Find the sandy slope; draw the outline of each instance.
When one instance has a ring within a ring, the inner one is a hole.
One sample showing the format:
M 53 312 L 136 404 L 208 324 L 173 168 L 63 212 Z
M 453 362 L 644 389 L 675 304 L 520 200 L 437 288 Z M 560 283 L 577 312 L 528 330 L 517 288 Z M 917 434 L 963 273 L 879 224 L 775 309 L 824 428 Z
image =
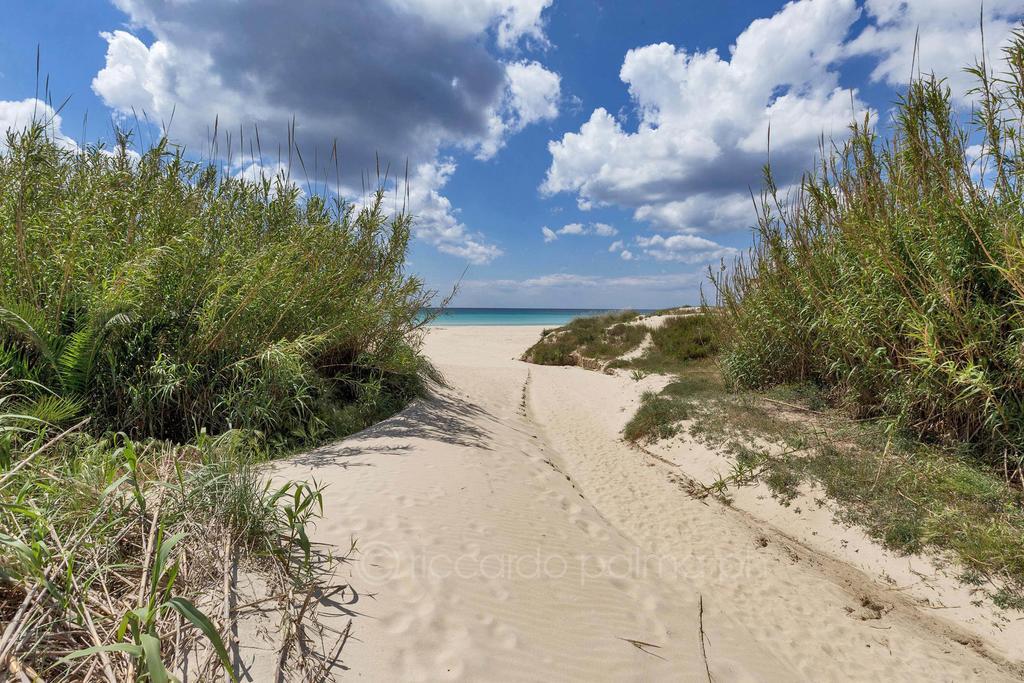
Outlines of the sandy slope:
M 355 537 L 360 553 L 339 578 L 352 584 L 357 597 L 320 608 L 325 619 L 342 626 L 352 618 L 354 636 L 343 652 L 344 676 L 381 680 L 708 680 L 705 662 L 715 680 L 828 680 L 841 679 L 1002 680 L 1008 674 L 954 639 L 937 623 L 900 604 L 879 602 L 863 575 L 777 541 L 740 512 L 688 497 L 673 480 L 667 464 L 626 447 L 617 438 L 641 391 L 663 381 L 652 377 L 641 382 L 577 369 L 530 366 L 513 359 L 538 336 L 539 327 L 465 327 L 431 330 L 425 348 L 452 386 L 362 434 L 279 465 L 276 476 L 328 482 L 324 515 L 313 540 L 345 551 Z M 251 624 L 242 629 L 250 681 L 272 680 L 274 652 L 252 635 Z

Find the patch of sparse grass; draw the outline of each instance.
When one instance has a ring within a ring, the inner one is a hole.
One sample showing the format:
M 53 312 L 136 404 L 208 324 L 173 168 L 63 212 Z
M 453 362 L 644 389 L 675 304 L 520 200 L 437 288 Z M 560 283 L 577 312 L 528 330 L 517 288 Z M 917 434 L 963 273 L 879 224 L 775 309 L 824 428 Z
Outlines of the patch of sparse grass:
M 647 333 L 646 327 L 626 324 L 636 319 L 637 313 L 630 311 L 579 318 L 562 327 L 551 330 L 544 330 L 541 339 L 523 354 L 523 359 L 536 364 L 547 365 L 576 365 L 580 357 L 601 360 L 613 359 L 634 349 L 643 341 Z
M 676 436 L 680 430 L 680 422 L 703 412 L 700 407 L 701 402 L 719 398 L 724 390 L 721 375 L 711 359 L 704 358 L 677 364 L 677 376 L 659 392 L 647 392 L 641 396 L 641 406 L 626 426 L 623 433 L 626 440 L 633 442 L 651 443 Z M 647 374 L 645 370 L 635 369 L 631 372 Z
M 689 434 L 734 456 L 734 472 L 707 489 L 726 499 L 728 489 L 762 480 L 781 503 L 792 504 L 805 484 L 817 484 L 834 504 L 838 521 L 859 526 L 890 549 L 907 554 L 927 550 L 947 552 L 984 581 L 995 605 L 1007 608 L 1024 607 L 1024 501 L 1021 491 L 978 464 L 966 448 L 959 450 L 925 444 L 885 421 L 855 421 L 829 406 L 823 391 L 809 384 L 780 385 L 769 391 L 727 391 L 712 358 L 685 364 L 679 375 L 658 394 L 648 392 L 623 434 L 627 440 L 644 444 L 678 436 L 681 420 L 690 420 Z
M 660 374 L 672 374 L 682 372 L 693 361 L 713 357 L 717 350 L 711 316 L 704 314 L 691 314 L 668 319 L 658 328 L 651 330 L 652 344 L 640 357 L 625 361 L 613 362 L 610 367 L 617 368 L 639 369 L 649 373 Z
M 725 389 L 720 372 L 712 358 L 690 361 L 683 364 L 673 380 L 663 388 L 662 393 L 668 395 L 690 399 L 700 399 L 720 396 Z
M 906 554 L 932 550 L 949 552 L 974 573 L 992 581 L 989 591 L 995 603 L 1005 608 L 1024 603 L 1024 499 L 1020 490 L 1006 485 L 1005 479 L 981 467 L 968 451 L 925 444 L 881 421 L 853 421 L 834 411 L 809 414 L 766 403 L 762 392 L 723 395 L 692 410 L 691 434 L 734 455 L 737 469 L 724 485 L 740 486 L 755 480 L 763 481 L 780 502 L 790 505 L 805 484 L 817 484 L 834 503 L 837 520 L 863 528 L 886 547 Z M 791 386 L 773 394 L 806 409 L 823 401 L 809 386 Z M 764 447 L 765 441 L 778 445 L 772 448 Z
M 689 417 L 689 403 L 679 397 L 662 395 L 654 392 L 645 392 L 641 397 L 641 406 L 624 428 L 623 435 L 626 440 L 635 443 L 649 443 L 673 437 L 680 432 L 679 422 Z

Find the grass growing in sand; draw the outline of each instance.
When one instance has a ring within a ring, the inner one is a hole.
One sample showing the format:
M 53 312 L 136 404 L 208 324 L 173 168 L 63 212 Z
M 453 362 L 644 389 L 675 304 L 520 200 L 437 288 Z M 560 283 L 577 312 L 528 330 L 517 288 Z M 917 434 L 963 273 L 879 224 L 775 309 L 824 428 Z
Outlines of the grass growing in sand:
M 733 472 L 707 489 L 728 499 L 728 489 L 762 480 L 781 503 L 789 505 L 812 486 L 833 503 L 832 507 L 839 522 L 857 525 L 888 548 L 903 553 L 917 553 L 923 550 L 949 552 L 965 569 L 962 579 L 980 585 L 999 607 L 1024 608 L 1024 496 L 997 474 L 979 465 L 966 450 L 926 444 L 881 420 L 852 420 L 840 411 L 824 407 L 822 396 L 813 386 L 784 386 L 766 392 L 741 391 L 689 402 L 690 434 L 733 455 L 735 461 Z
M 545 331 L 540 340 L 524 353 L 523 358 L 540 365 L 578 365 L 586 359 L 605 360 L 613 359 L 638 347 L 646 335 L 646 328 L 629 324 L 637 318 L 637 313 L 629 311 L 599 316 L 579 318 L 562 327 Z
M 684 315 L 669 318 L 660 326 L 651 330 L 651 345 L 641 356 L 628 360 L 616 360 L 609 364 L 610 368 L 634 369 L 649 373 L 672 374 L 688 366 L 691 362 L 714 356 L 717 351 L 713 318 L 705 314 L 688 313 Z
M 689 417 L 689 405 L 687 401 L 676 400 L 675 398 L 649 391 L 642 394 L 640 407 L 624 428 L 623 435 L 626 440 L 633 442 L 651 442 L 672 437 L 679 433 L 680 427 L 679 423 Z
M 46 121 L 9 136 L 0 158 L 0 524 L 0 662 L 4 670 L 34 671 L 47 680 L 78 680 L 90 674 L 108 680 L 165 680 L 166 670 L 180 667 L 201 640 L 208 655 L 191 672 L 208 681 L 228 659 L 225 636 L 236 614 L 227 608 L 231 568 L 237 561 L 262 571 L 273 593 L 299 600 L 317 585 L 320 562 L 305 533 L 306 524 L 318 513 L 323 493 L 315 483 L 267 487 L 257 465 L 283 451 L 356 431 L 401 407 L 421 390 L 422 361 L 409 336 L 430 293 L 403 271 L 411 219 L 407 213 L 385 214 L 381 190 L 362 209 L 300 190 L 284 176 L 253 182 L 222 175 L 211 166 L 190 161 L 165 139 L 137 156 L 124 136 L 116 149 L 70 149 L 48 138 Z M 286 620 L 282 664 L 295 660 L 291 648 L 314 628 L 287 597 L 279 603 Z M 307 653 L 308 672 L 324 665 Z
M 659 392 L 645 392 L 640 406 L 623 431 L 624 439 L 646 446 L 685 433 L 733 456 L 733 472 L 703 489 L 728 502 L 730 489 L 763 480 L 777 499 L 788 506 L 813 485 L 831 502 L 838 522 L 857 525 L 888 548 L 902 553 L 949 552 L 965 570 L 961 578 L 979 587 L 997 606 L 1024 610 L 1024 494 L 991 469 L 980 465 L 968 449 L 924 443 L 886 420 L 855 420 L 827 403 L 827 395 L 811 384 L 783 385 L 767 390 L 727 389 L 716 358 L 674 365 L 674 379 Z
M 623 429 L 625 440 L 636 443 L 648 443 L 673 437 L 681 431 L 680 422 L 689 418 L 692 412 L 691 402 L 702 397 L 717 396 L 723 388 L 718 370 L 711 358 L 716 348 L 709 317 L 705 314 L 690 314 L 681 317 L 671 318 L 651 332 L 652 344 L 641 356 L 629 360 L 612 362 L 609 367 L 631 369 L 636 372 L 677 375 L 675 379 L 658 392 L 645 392 L 641 397 L 641 406 Z
M 971 125 L 963 125 L 951 107 L 949 89 L 934 77 L 915 80 L 896 107 L 891 137 L 883 141 L 867 121 L 854 125 L 849 141 L 824 158 L 816 174 L 806 177 L 799 192 L 782 198 L 768 172 L 753 252 L 732 271 L 712 275 L 722 312 L 723 368 L 731 382 L 751 389 L 804 380 L 822 388 L 831 402 L 857 417 L 885 416 L 923 440 L 957 448 L 1020 487 L 1024 482 L 1024 353 L 1021 310 L 1024 305 L 1024 171 L 1019 123 L 1024 113 L 1024 33 L 1017 33 L 996 68 L 981 63 L 974 68 L 976 105 Z
M 995 69 L 984 63 L 973 66 L 978 102 L 970 125 L 963 125 L 951 107 L 949 89 L 934 77 L 915 80 L 897 106 L 891 138 L 882 140 L 866 120 L 853 126 L 850 140 L 826 156 L 816 173 L 805 178 L 799 191 L 783 198 L 767 169 L 754 250 L 730 272 L 711 274 L 717 292 L 723 375 L 747 400 L 726 400 L 696 418 L 694 430 L 721 441 L 727 435 L 738 458 L 734 483 L 757 475 L 785 502 L 806 482 L 815 482 L 838 504 L 839 518 L 862 526 L 891 548 L 913 553 L 925 547 L 952 552 L 967 569 L 967 579 L 985 583 L 998 604 L 1024 609 L 1024 397 L 1021 312 L 1024 294 L 1022 141 L 1017 132 L 1024 109 L 1024 33 L 1017 33 Z M 784 444 L 782 451 L 759 448 L 738 434 L 744 427 Z M 780 402 L 804 406 L 801 420 L 770 419 Z M 779 386 L 766 396 L 748 392 Z M 786 384 L 803 387 L 787 396 Z
M 1016 34 L 996 75 L 984 64 L 974 67 L 979 103 L 971 126 L 963 126 L 951 108 L 948 88 L 934 77 L 916 80 L 896 107 L 892 137 L 883 142 L 867 120 L 853 126 L 850 140 L 833 151 L 790 197 L 781 196 L 768 168 L 754 250 L 732 270 L 710 272 L 719 301 L 697 316 L 676 318 L 652 334 L 652 344 L 641 357 L 613 361 L 606 367 L 630 370 L 638 382 L 648 373 L 675 375 L 675 380 L 659 393 L 647 392 L 623 433 L 627 440 L 644 445 L 678 436 L 683 430 L 732 454 L 735 470 L 704 490 L 728 498 L 728 488 L 762 480 L 779 500 L 788 504 L 814 487 L 831 500 L 838 520 L 860 526 L 889 548 L 909 554 L 926 550 L 951 554 L 965 570 L 964 579 L 978 584 L 999 606 L 1024 609 L 1024 319 L 1024 217 L 1024 168 L 1019 123 L 1024 116 L 1024 33 Z

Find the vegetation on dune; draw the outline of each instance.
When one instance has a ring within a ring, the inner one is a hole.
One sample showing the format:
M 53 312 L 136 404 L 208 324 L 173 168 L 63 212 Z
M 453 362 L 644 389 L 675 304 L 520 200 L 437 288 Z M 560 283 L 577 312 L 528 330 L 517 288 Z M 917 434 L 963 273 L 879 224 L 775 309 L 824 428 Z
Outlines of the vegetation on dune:
M 636 320 L 638 316 L 632 312 L 582 318 L 554 330 L 545 330 L 540 340 L 523 354 L 523 358 L 531 362 L 544 365 L 578 365 L 589 359 L 608 361 L 606 369 L 631 369 L 634 380 L 640 381 L 649 373 L 668 374 L 685 373 L 659 392 L 645 392 L 641 397 L 641 406 L 624 428 L 623 437 L 633 443 L 649 443 L 674 436 L 680 432 L 680 422 L 689 416 L 690 402 L 697 397 L 715 395 L 722 390 L 720 375 L 711 358 L 717 350 L 712 317 L 692 310 L 669 309 L 666 315 L 672 315 L 654 330 Z M 650 333 L 652 342 L 639 357 L 625 360 L 619 357 L 636 349 Z
M 768 168 L 754 250 L 731 271 L 711 274 L 717 294 L 716 320 L 724 377 L 736 392 L 691 411 L 693 434 L 729 448 L 736 457 L 735 473 L 714 488 L 761 479 L 783 503 L 795 499 L 803 484 L 815 484 L 835 503 L 838 518 L 860 525 L 887 546 L 903 552 L 952 551 L 967 570 L 966 579 L 984 584 L 999 606 L 1024 608 L 1024 418 L 1023 347 L 1024 273 L 1024 180 L 1019 122 L 1024 111 L 1024 33 L 1019 33 L 1006 51 L 1002 74 L 993 74 L 984 63 L 972 69 L 978 81 L 973 123 L 963 124 L 951 107 L 949 89 L 934 77 L 915 80 L 896 107 L 891 138 L 882 140 L 867 121 L 854 125 L 849 141 L 833 150 L 793 195 L 781 197 Z M 778 447 L 764 448 L 766 437 Z
M 799 192 L 781 199 L 769 173 L 760 212 L 756 245 L 749 258 L 730 272 L 712 275 L 723 313 L 723 367 L 729 380 L 744 388 L 807 381 L 823 388 L 833 402 L 859 417 L 886 416 L 925 440 L 963 447 L 1017 485 L 1024 483 L 1024 258 L 1024 169 L 1019 125 L 1024 112 L 1024 33 L 1018 33 L 1006 51 L 1001 73 L 994 74 L 984 63 L 972 69 L 977 81 L 973 125 L 962 125 L 951 108 L 948 88 L 934 77 L 914 81 L 896 108 L 891 138 L 882 141 L 867 121 L 853 126 L 850 140 L 825 158 L 816 174 L 805 179 Z
M 419 281 L 403 273 L 411 216 L 386 216 L 381 189 L 362 210 L 315 195 L 306 198 L 298 187 L 281 179 L 253 182 L 217 174 L 212 167 L 190 162 L 164 140 L 136 160 L 123 146 L 110 154 L 97 148 L 82 152 L 63 149 L 47 140 L 42 125 L 10 137 L 7 153 L 0 157 L 0 222 L 6 227 L 0 240 L 0 362 L 11 379 L 27 381 L 20 391 L 50 396 L 39 385 L 62 397 L 70 417 L 87 407 L 98 429 L 112 429 L 132 435 L 187 441 L 203 430 L 216 434 L 239 425 L 276 437 L 305 437 L 356 426 L 353 416 L 336 414 L 339 404 L 370 409 L 381 397 L 414 393 L 420 360 L 407 338 L 427 297 Z
M 638 347 L 648 332 L 645 327 L 628 324 L 637 318 L 636 312 L 628 311 L 598 316 L 578 318 L 563 327 L 544 331 L 540 340 L 523 354 L 523 358 L 540 365 L 578 365 L 583 359 L 606 360 L 613 359 Z
M 831 499 L 833 512 L 840 523 L 857 525 L 888 548 L 904 554 L 927 550 L 951 553 L 965 570 L 961 579 L 978 586 L 997 606 L 1024 610 L 1024 498 L 1019 488 L 1008 486 L 1003 476 L 979 465 L 963 448 L 930 446 L 906 434 L 894 433 L 887 421 L 852 420 L 837 411 L 825 409 L 814 386 L 780 386 L 767 391 L 740 391 L 689 403 L 690 435 L 734 456 L 733 471 L 703 489 L 729 500 L 728 489 L 763 480 L 777 500 L 801 513 L 800 506 L 817 507 Z
M 1004 74 L 992 75 L 983 64 L 973 70 L 979 81 L 973 125 L 961 124 L 943 82 L 927 77 L 912 83 L 896 110 L 891 138 L 882 141 L 867 120 L 853 126 L 850 140 L 834 149 L 794 193 L 783 197 L 767 168 L 755 244 L 750 256 L 726 272 L 710 272 L 718 299 L 700 315 L 676 318 L 652 334 L 652 344 L 641 357 L 611 362 L 608 367 L 632 370 L 638 382 L 649 372 L 675 376 L 661 392 L 646 392 L 622 435 L 630 442 L 648 444 L 677 436 L 686 427 L 690 435 L 725 450 L 734 460 L 734 472 L 709 485 L 694 484 L 694 494 L 728 496 L 728 488 L 760 481 L 785 505 L 825 505 L 828 497 L 839 521 L 858 525 L 889 548 L 902 552 L 939 551 L 957 557 L 967 579 L 1003 607 L 1024 609 L 1024 316 L 1024 170 L 1019 123 L 1024 117 L 1024 33 L 1020 33 L 1006 52 Z
M 648 443 L 673 437 L 680 432 L 679 423 L 689 417 L 689 401 L 677 400 L 673 397 L 649 391 L 642 394 L 640 407 L 623 429 L 623 436 L 627 441 Z
M 0 666 L 34 670 L 47 680 L 80 679 L 89 672 L 107 680 L 164 680 L 166 670 L 183 664 L 199 639 L 210 653 L 198 675 L 209 678 L 227 659 L 221 636 L 236 615 L 219 604 L 210 618 L 191 603 L 228 575 L 231 564 L 242 560 L 263 570 L 275 592 L 301 599 L 317 584 L 320 564 L 304 526 L 318 511 L 323 493 L 314 483 L 268 488 L 254 466 L 278 452 L 355 431 L 396 410 L 421 391 L 424 365 L 410 334 L 430 293 L 403 269 L 412 217 L 386 213 L 381 190 L 361 208 L 301 191 L 284 176 L 254 182 L 226 176 L 162 141 L 138 156 L 123 136 L 116 149 L 69 149 L 49 139 L 45 122 L 10 134 L 0 158 L 0 623 Z M 309 639 L 310 615 L 283 602 L 286 663 L 293 643 Z
M 711 318 L 706 315 L 698 314 L 671 318 L 665 321 L 664 324 L 652 331 L 652 340 L 654 347 L 666 356 L 683 361 L 704 358 L 715 354 L 717 350 Z
M 707 314 L 692 314 L 666 320 L 662 325 L 652 331 L 652 345 L 638 358 L 613 364 L 613 367 L 632 368 L 636 371 L 675 375 L 675 379 L 658 392 L 645 392 L 641 397 L 641 406 L 623 429 L 625 440 L 636 443 L 650 443 L 675 436 L 680 432 L 680 422 L 689 418 L 692 412 L 691 404 L 694 400 L 720 395 L 723 388 L 719 373 L 712 358 L 716 350 L 711 319 Z
M 672 374 L 688 366 L 690 362 L 712 357 L 717 353 L 717 346 L 714 325 L 716 319 L 706 314 L 690 313 L 666 319 L 661 326 L 651 330 L 651 345 L 641 356 L 628 360 L 618 360 L 609 365 L 613 368 L 630 368 L 650 373 Z

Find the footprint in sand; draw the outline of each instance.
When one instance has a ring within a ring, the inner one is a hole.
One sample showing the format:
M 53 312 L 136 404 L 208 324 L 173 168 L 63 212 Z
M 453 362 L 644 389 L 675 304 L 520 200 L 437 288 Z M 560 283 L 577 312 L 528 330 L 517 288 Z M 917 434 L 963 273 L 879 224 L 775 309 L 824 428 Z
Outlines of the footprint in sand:
M 583 530 L 589 536 L 594 539 L 603 541 L 609 538 L 608 532 L 600 525 L 585 519 L 578 519 L 576 522 L 576 526 Z
M 582 512 L 582 507 L 574 502 L 570 502 L 563 497 L 561 504 L 562 509 L 569 515 L 574 517 Z
M 508 650 L 513 650 L 518 646 L 519 638 L 517 634 L 512 628 L 505 624 L 495 622 L 490 625 L 489 634 L 492 640 L 501 648 Z

